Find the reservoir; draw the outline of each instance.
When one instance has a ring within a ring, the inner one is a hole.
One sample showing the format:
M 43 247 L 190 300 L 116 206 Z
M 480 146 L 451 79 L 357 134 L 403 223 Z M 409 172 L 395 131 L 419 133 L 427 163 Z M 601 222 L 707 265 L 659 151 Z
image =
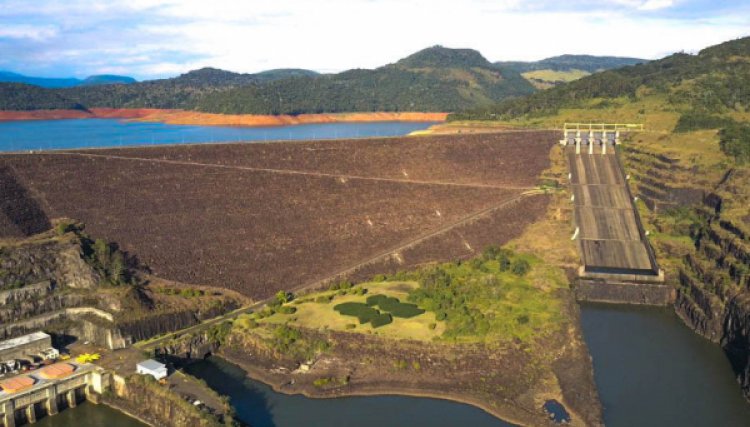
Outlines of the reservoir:
M 429 122 L 387 122 L 311 124 L 274 127 L 246 127 L 174 125 L 161 123 L 125 121 L 114 119 L 67 119 L 63 120 L 37 120 L 0 122 L 0 151 L 19 151 L 151 145 L 166 144 L 259 141 L 327 139 L 374 137 L 389 136 L 401 136 L 417 130 L 425 129 L 435 123 Z

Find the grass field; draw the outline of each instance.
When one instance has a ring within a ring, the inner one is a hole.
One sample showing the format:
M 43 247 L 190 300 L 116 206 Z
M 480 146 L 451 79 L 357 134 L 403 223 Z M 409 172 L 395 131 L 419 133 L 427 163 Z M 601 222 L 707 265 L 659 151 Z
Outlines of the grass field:
M 370 323 L 360 324 L 355 317 L 342 315 L 333 309 L 335 305 L 350 302 L 366 303 L 367 297 L 373 294 L 379 294 L 397 298 L 402 301 L 406 301 L 410 292 L 419 285 L 415 282 L 367 282 L 356 285 L 368 290 L 365 295 L 336 295 L 338 291 L 326 291 L 303 296 L 298 300 L 286 305 L 298 309 L 294 314 L 275 314 L 258 322 L 260 323 L 287 324 L 313 329 L 344 331 L 372 334 L 389 338 L 431 341 L 441 336 L 445 329 L 445 322 L 438 322 L 435 318 L 435 314 L 429 312 L 410 318 L 393 317 L 393 323 L 373 329 Z M 326 303 L 316 302 L 319 297 L 332 297 L 331 301 Z M 435 324 L 434 329 L 429 328 L 431 324 Z M 349 325 L 355 325 L 354 329 Z
M 591 74 L 587 71 L 575 69 L 564 71 L 557 71 L 549 69 L 545 69 L 543 70 L 535 70 L 522 73 L 522 76 L 538 89 L 546 89 L 562 82 L 568 82 L 576 80 Z

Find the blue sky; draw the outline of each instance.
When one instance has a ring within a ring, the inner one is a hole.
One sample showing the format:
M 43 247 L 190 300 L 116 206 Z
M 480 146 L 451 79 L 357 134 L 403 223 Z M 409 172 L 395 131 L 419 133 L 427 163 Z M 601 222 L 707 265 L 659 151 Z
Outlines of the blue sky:
M 475 48 L 490 60 L 534 60 L 565 53 L 628 56 L 655 59 L 677 51 L 691 52 L 730 39 L 750 35 L 750 0 L 572 0 L 568 1 L 478 0 L 242 0 L 132 0 L 88 1 L 0 0 L 0 69 L 41 76 L 83 76 L 106 73 L 130 75 L 140 79 L 168 77 L 207 65 L 239 72 L 251 72 L 284 67 L 306 68 L 326 72 L 382 66 L 430 45 Z

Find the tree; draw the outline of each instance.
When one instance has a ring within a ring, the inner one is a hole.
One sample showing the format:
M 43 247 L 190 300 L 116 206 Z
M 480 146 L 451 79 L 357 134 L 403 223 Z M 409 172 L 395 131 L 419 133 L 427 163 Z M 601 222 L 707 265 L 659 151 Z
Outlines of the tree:
M 110 248 L 106 241 L 102 239 L 96 239 L 93 246 L 95 257 L 100 266 L 103 270 L 107 270 L 109 266 L 110 258 L 111 254 L 110 252 Z
M 276 302 L 280 305 L 287 303 L 293 299 L 293 294 L 282 290 L 283 291 L 278 291 L 275 297 Z
M 112 284 L 117 285 L 121 284 L 126 280 L 125 274 L 126 270 L 125 259 L 123 255 L 120 251 L 116 251 L 112 256 L 110 268 L 110 280 Z

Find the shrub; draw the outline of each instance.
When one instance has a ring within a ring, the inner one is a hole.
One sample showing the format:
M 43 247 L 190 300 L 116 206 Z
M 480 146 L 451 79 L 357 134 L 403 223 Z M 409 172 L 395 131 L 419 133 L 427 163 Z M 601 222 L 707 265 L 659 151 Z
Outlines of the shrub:
M 437 324 L 433 322 L 428 324 L 428 328 L 431 330 L 435 330 L 437 326 Z
M 720 149 L 727 155 L 734 158 L 739 164 L 750 162 L 750 124 L 742 123 L 736 123 L 721 130 L 719 134 L 720 138 Z
M 74 224 L 67 221 L 62 221 L 57 224 L 55 228 L 56 234 L 60 235 L 64 235 L 68 232 L 75 230 L 75 226 Z
M 288 352 L 293 344 L 302 338 L 302 333 L 298 330 L 285 325 L 280 325 L 273 331 L 273 347 L 282 352 Z
M 408 362 L 404 360 L 397 360 L 393 362 L 393 364 L 394 368 L 399 369 L 406 369 L 408 366 Z
M 259 326 L 257 322 L 248 315 L 241 315 L 235 320 L 234 324 L 239 327 L 243 329 L 254 329 Z
M 511 262 L 510 258 L 507 253 L 502 253 L 498 255 L 497 259 L 500 271 L 504 272 L 509 270 L 511 266 Z
M 322 295 L 315 298 L 315 300 L 316 303 L 324 303 L 326 304 L 331 302 L 333 298 L 333 296 L 331 295 Z
M 293 299 L 293 295 L 292 293 L 281 290 L 280 292 L 279 290 L 275 296 L 276 301 L 279 305 L 284 304 L 289 302 Z
M 179 290 L 179 295 L 185 298 L 190 298 L 203 296 L 205 293 L 204 291 L 196 289 L 184 289 L 180 291 Z
M 283 307 L 279 307 L 276 311 L 281 314 L 285 314 L 287 315 L 296 313 L 297 309 L 297 308 L 289 306 L 281 306 Z
M 373 308 L 366 304 L 354 302 L 348 302 L 334 306 L 334 310 L 338 311 L 341 315 L 345 315 L 357 317 L 361 325 L 369 322 L 374 328 L 380 327 L 392 323 L 392 316 L 386 313 L 382 313 L 378 310 Z
M 409 318 L 423 314 L 426 311 L 419 308 L 414 304 L 406 303 L 402 303 L 396 298 L 378 294 L 367 297 L 367 306 L 377 306 L 382 310 L 387 312 L 396 317 Z
M 342 315 L 357 317 L 361 325 L 369 322 L 373 319 L 380 315 L 379 311 L 363 303 L 351 302 L 335 305 L 333 308 Z
M 530 264 L 524 259 L 518 259 L 512 263 L 511 269 L 512 273 L 518 276 L 523 276 L 527 274 L 530 270 Z
M 379 313 L 379 314 L 370 320 L 370 322 L 373 327 L 374 328 L 378 328 L 386 325 L 392 323 L 392 319 L 393 320 L 391 315 L 387 313 Z
M 673 131 L 677 133 L 706 129 L 718 129 L 733 124 L 734 120 L 730 118 L 726 118 L 701 112 L 691 111 L 681 115 Z
M 326 378 L 319 378 L 313 381 L 313 385 L 316 387 L 324 387 L 330 384 L 333 380 L 333 379 L 329 377 L 324 377 Z
M 383 274 L 377 274 L 379 275 L 375 275 L 372 280 L 374 282 L 383 282 L 388 280 L 387 276 Z

